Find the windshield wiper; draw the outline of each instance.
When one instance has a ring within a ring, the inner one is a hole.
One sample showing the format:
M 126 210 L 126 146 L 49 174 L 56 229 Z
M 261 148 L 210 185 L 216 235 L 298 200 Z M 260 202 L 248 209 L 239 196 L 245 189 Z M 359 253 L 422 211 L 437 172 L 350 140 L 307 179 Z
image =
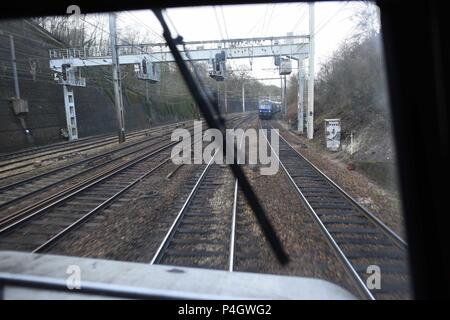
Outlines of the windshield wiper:
M 169 28 L 163 16 L 161 9 L 152 9 L 155 15 L 159 21 L 163 29 L 163 35 L 184 80 L 210 128 L 215 128 L 221 131 L 223 138 L 225 142 L 225 123 L 216 104 L 212 102 L 210 98 L 205 95 L 205 88 L 200 88 L 200 83 L 195 81 L 179 51 L 176 45 L 183 45 L 183 38 L 178 34 L 177 38 L 173 39 Z M 266 214 L 243 171 L 237 163 L 237 156 L 235 152 L 233 162 L 230 166 L 232 171 L 240 186 L 252 210 L 263 233 L 270 245 L 280 263 L 284 264 L 288 263 L 289 258 L 282 245 L 280 240 Z M 227 149 L 223 148 L 224 157 Z M 214 116 L 214 109 L 216 113 Z

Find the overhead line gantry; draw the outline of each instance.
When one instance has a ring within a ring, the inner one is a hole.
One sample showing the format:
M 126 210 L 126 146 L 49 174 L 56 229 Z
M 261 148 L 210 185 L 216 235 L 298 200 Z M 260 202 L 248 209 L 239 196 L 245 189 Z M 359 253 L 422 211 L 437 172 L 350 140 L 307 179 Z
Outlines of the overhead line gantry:
M 215 79 L 220 81 L 224 79 L 224 67 L 226 59 L 272 57 L 298 61 L 298 106 L 299 132 L 303 132 L 303 112 L 304 108 L 303 93 L 305 77 L 304 60 L 309 58 L 309 68 L 310 72 L 308 84 L 308 115 L 307 120 L 308 138 L 312 138 L 313 128 L 312 124 L 313 116 L 313 101 L 311 93 L 314 89 L 313 59 L 313 46 L 310 35 L 286 35 L 288 36 L 271 37 L 243 38 L 186 42 L 178 48 L 184 59 L 194 61 L 209 61 L 212 66 L 210 70 L 210 77 L 219 74 Z M 72 86 L 86 86 L 85 79 L 80 76 L 80 68 L 89 67 L 108 66 L 113 64 L 112 47 L 92 47 L 53 49 L 49 50 L 50 62 L 50 68 L 56 72 L 55 80 L 64 86 L 64 92 L 69 138 L 72 140 L 77 138 L 75 105 Z M 175 61 L 166 43 L 148 43 L 132 45 L 116 45 L 118 65 L 135 65 L 136 76 L 140 79 L 155 82 L 159 81 L 159 64 Z M 220 56 L 224 57 L 220 70 L 215 68 L 215 64 Z

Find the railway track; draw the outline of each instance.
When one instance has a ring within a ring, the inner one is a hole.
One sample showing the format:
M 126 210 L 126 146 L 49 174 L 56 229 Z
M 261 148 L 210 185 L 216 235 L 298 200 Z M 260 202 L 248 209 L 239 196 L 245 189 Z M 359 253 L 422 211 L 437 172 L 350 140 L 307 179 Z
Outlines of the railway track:
M 19 157 L 26 157 L 24 156 L 55 150 L 69 146 L 82 145 L 88 143 L 92 141 L 97 141 L 106 138 L 113 137 L 113 134 L 101 134 L 103 135 L 98 135 L 84 138 L 80 138 L 76 140 L 72 141 L 67 141 L 57 142 L 52 144 L 46 145 L 27 148 L 26 149 L 13 152 L 6 152 L 0 153 L 0 161 L 6 161 L 12 159 L 16 159 Z
M 69 151 L 77 149 L 77 148 L 86 147 L 106 142 L 110 142 L 115 143 L 117 140 L 117 134 L 104 134 L 101 135 L 83 138 L 77 140 L 60 142 L 42 146 L 30 148 L 14 152 L 6 153 L 0 153 L 0 166 L 4 165 L 9 161 L 14 162 L 20 159 L 20 161 L 29 160 L 48 155 L 61 151 Z M 146 135 L 148 133 L 156 132 L 177 125 L 182 125 L 188 121 L 174 123 L 143 130 L 132 131 L 127 134 L 127 138 L 134 138 Z
M 179 142 L 166 141 L 158 144 L 144 152 L 112 167 L 105 168 L 104 170 L 62 190 L 58 193 L 45 198 L 24 208 L 14 211 L 0 220 L 0 250 L 13 250 L 37 252 L 44 252 L 48 250 L 56 243 L 61 240 L 64 236 L 119 200 L 121 196 L 140 181 L 166 164 L 170 159 L 170 148 Z
M 213 162 L 214 156 L 208 164 L 202 166 L 202 172 L 197 174 L 187 186 L 192 188 L 169 228 L 149 264 L 161 264 L 219 269 L 234 271 L 236 214 L 238 207 L 238 185 L 227 165 L 218 165 Z
M 105 152 L 95 156 L 72 163 L 43 173 L 8 184 L 0 187 L 0 208 L 3 212 L 0 216 L 0 222 L 2 216 L 15 209 L 19 206 L 24 206 L 48 196 L 47 192 L 53 188 L 61 188 L 64 183 L 73 183 L 87 175 L 93 175 L 107 165 L 113 165 L 125 160 L 130 156 L 141 153 L 145 153 L 147 149 L 152 147 L 166 140 L 170 131 L 163 131 L 158 135 L 153 135 L 143 140 L 132 143 L 117 149 Z
M 206 166 L 168 232 L 153 258 L 151 264 L 160 264 L 203 267 L 217 269 L 222 269 L 226 267 L 229 256 L 229 247 L 230 213 L 230 205 L 217 206 L 210 200 L 217 197 L 219 190 L 228 195 L 232 194 L 230 188 L 226 191 L 226 182 L 224 181 L 229 169 L 225 166 L 212 164 Z
M 72 188 L 65 189 L 59 194 L 46 199 L 36 205 L 32 205 L 9 215 L 2 219 L 0 233 L 0 248 L 17 250 L 21 251 L 42 252 L 51 247 L 56 241 L 90 217 L 106 207 L 121 194 L 168 161 L 168 154 L 164 155 L 164 160 L 160 158 L 160 154 L 176 143 L 172 142 L 160 148 L 153 150 L 126 164 L 107 170 L 102 174 L 86 180 Z
M 279 134 L 279 151 L 276 156 L 280 161 L 280 166 L 285 173 L 314 220 L 348 273 L 361 297 L 368 299 L 410 299 L 410 289 L 407 250 L 407 245 L 401 238 L 355 200 L 297 151 Z M 376 270 L 380 271 L 381 285 L 378 289 L 374 278 L 367 279 Z M 273 129 L 269 121 L 261 121 L 261 127 L 265 129 Z
M 44 162 L 51 162 L 61 158 L 61 157 L 66 158 L 79 153 L 103 147 L 113 146 L 117 144 L 117 140 L 116 136 L 107 135 L 109 136 L 103 136 L 90 138 L 80 141 L 67 142 L 49 146 L 42 147 L 43 150 L 40 149 L 36 150 L 34 149 L 21 151 L 1 156 L 0 157 L 0 175 L 2 175 L 1 179 L 9 178 L 25 172 L 32 171 L 37 160 Z M 129 133 L 128 138 L 134 140 L 153 134 L 157 134 L 164 131 L 177 126 L 184 126 L 187 122 L 183 122 Z

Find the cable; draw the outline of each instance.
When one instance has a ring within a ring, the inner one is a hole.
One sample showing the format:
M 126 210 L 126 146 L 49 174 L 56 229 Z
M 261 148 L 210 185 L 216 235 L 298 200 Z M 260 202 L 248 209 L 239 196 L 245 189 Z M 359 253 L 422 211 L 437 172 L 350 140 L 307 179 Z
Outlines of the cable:
M 26 36 L 10 31 L 6 31 L 0 30 L 0 36 L 4 36 L 6 37 L 11 34 L 12 35 L 15 37 L 21 38 L 26 40 L 27 41 L 31 41 L 36 42 L 40 44 L 45 46 L 49 46 L 49 44 L 41 40 L 37 40 L 30 37 L 31 36 Z M 57 40 L 52 40 L 54 41 L 59 43 L 59 41 Z
M 317 28 L 314 34 L 314 36 L 315 36 L 336 16 L 339 12 L 343 10 L 345 6 L 347 6 L 349 2 L 344 2 L 342 6 L 331 16 L 330 17 L 327 21 Z
M 263 17 L 262 17 L 254 24 L 256 25 L 253 25 L 252 29 L 251 27 L 247 34 L 247 36 L 253 35 L 254 33 L 252 35 L 252 31 L 257 27 L 255 26 L 258 26 L 261 21 Z
M 301 12 L 303 12 L 299 19 L 291 30 L 294 31 L 295 31 L 300 24 L 303 20 L 304 16 L 307 14 L 308 10 L 309 9 L 305 6 L 302 6 L 301 8 Z
M 223 35 L 222 30 L 219 19 L 216 9 L 216 6 L 213 6 L 213 10 L 216 18 L 216 21 L 220 35 L 220 39 L 223 40 L 224 40 L 224 39 Z
M 224 6 L 220 6 L 221 12 L 222 17 L 225 30 L 225 33 L 227 37 L 227 40 L 231 39 L 230 38 L 228 34 L 227 26 L 225 17 L 223 7 Z
M 264 29 L 266 22 L 266 18 L 269 6 L 269 4 L 266 4 L 266 9 L 265 11 L 263 23 L 261 27 L 260 32 L 261 36 L 263 36 Z
M 117 36 L 117 39 L 122 41 L 123 42 L 127 45 L 132 47 L 133 48 L 137 48 L 141 53 L 150 55 L 150 56 L 154 57 L 152 54 L 147 51 L 143 50 L 142 48 L 130 43 L 126 40 L 122 39 L 121 37 Z M 103 28 L 102 27 L 98 27 L 101 28 L 99 29 L 105 32 L 110 36 L 111 36 L 111 33 Z M 97 27 L 94 25 L 90 22 L 84 19 L 80 18 L 83 21 L 95 27 Z M 162 61 L 158 59 L 157 59 L 155 60 Z M 85 59 L 88 60 L 90 59 Z
M 268 21 L 266 28 L 264 31 L 263 35 L 266 35 L 269 30 L 270 25 L 272 21 L 272 17 L 275 10 L 275 8 L 276 4 L 274 3 L 273 2 L 270 15 Z
M 164 38 L 145 23 L 132 13 L 133 12 L 127 11 L 126 13 L 133 17 L 135 20 L 136 21 L 144 26 L 148 30 L 155 35 L 160 39 L 164 41 Z M 149 11 L 151 12 L 150 9 Z

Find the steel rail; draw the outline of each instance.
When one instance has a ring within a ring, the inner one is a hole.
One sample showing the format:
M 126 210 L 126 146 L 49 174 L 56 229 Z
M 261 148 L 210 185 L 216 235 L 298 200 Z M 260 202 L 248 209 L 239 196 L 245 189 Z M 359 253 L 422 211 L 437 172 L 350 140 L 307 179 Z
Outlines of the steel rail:
M 228 271 L 233 273 L 234 267 L 235 244 L 236 220 L 237 203 L 238 191 L 238 182 L 237 178 L 235 182 L 234 193 L 233 205 L 232 216 L 231 230 L 230 241 L 230 249 L 229 258 Z
M 238 200 L 238 190 L 239 186 L 238 179 L 235 179 L 234 195 L 233 199 L 232 220 L 231 226 L 230 243 L 230 249 L 229 258 L 228 271 L 233 273 L 234 267 L 235 244 L 236 225 Z M 245 135 L 242 135 L 238 150 L 242 153 L 242 143 L 244 139 Z

